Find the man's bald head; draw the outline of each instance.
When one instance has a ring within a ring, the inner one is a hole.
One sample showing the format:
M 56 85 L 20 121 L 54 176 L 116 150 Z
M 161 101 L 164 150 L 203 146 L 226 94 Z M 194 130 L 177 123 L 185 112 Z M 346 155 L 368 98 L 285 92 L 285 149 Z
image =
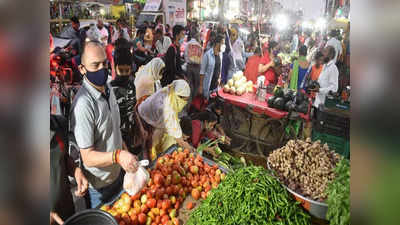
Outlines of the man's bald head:
M 80 68 L 79 68 L 82 74 L 86 74 L 87 70 L 92 72 L 107 67 L 107 60 L 105 51 L 103 46 L 100 42 L 90 41 L 91 42 L 86 42 L 85 46 L 84 46 L 82 55 L 81 56 L 81 64 Z
M 97 23 L 97 27 L 100 29 L 102 29 L 104 26 L 103 20 L 102 19 L 98 19 Z

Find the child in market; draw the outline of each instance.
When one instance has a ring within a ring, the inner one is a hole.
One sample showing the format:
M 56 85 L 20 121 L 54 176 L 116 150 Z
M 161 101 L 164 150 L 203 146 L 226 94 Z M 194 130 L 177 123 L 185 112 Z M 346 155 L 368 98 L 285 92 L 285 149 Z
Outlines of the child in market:
M 216 128 L 216 124 L 218 123 L 218 119 L 217 115 L 209 111 L 205 111 L 192 115 L 192 118 L 188 117 L 182 118 L 181 122 L 181 126 L 184 134 L 186 138 L 193 146 L 197 148 L 202 142 L 209 140 L 215 140 L 219 138 L 223 139 L 223 144 L 230 144 L 230 139 L 221 134 Z
M 214 113 L 217 117 L 217 123 L 215 126 L 215 131 L 219 133 L 220 135 L 225 137 L 227 141 L 227 144 L 230 145 L 231 140 L 226 134 L 221 124 L 222 121 L 221 120 L 223 104 L 218 98 L 214 98 L 211 103 L 207 106 L 205 110 L 209 112 Z

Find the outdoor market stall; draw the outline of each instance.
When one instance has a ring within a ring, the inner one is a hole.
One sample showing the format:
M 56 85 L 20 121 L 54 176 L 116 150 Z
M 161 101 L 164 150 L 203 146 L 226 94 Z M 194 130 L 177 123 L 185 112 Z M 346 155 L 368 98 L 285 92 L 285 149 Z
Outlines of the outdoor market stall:
M 225 130 L 237 140 L 240 140 L 240 146 L 234 149 L 252 154 L 256 148 L 257 154 L 264 157 L 271 150 L 281 146 L 288 140 L 300 137 L 301 131 L 298 127 L 291 127 L 292 121 L 309 121 L 310 104 L 308 105 L 306 111 L 299 113 L 294 110 L 287 110 L 274 108 L 266 101 L 274 94 L 268 93 L 264 88 L 264 94 L 259 93 L 259 90 L 252 83 L 248 82 L 249 87 L 244 93 L 235 93 L 235 90 L 227 90 L 230 82 L 233 86 L 240 81 L 229 82 L 223 89 L 218 90 L 217 97 L 225 102 L 223 111 L 224 121 L 223 125 Z
M 219 122 L 226 134 L 210 139 L 202 137 L 198 147 L 192 149 L 190 145 L 198 146 L 188 141 L 187 149 L 175 144 L 164 152 L 160 153 L 154 161 L 137 159 L 138 169 L 124 169 L 122 182 L 112 187 L 113 194 L 94 209 L 79 211 L 65 221 L 64 225 L 87 224 L 122 225 L 177 225 L 181 224 L 194 225 L 288 224 L 293 225 L 350 225 L 350 202 L 349 125 L 349 87 L 342 93 L 329 93 L 324 104 L 315 116 L 311 116 L 312 101 L 308 91 L 294 91 L 286 88 L 291 64 L 299 55 L 298 51 L 289 52 L 290 46 L 284 36 L 291 34 L 293 21 L 284 11 L 269 9 L 271 15 L 265 15 L 263 11 L 265 4 L 260 0 L 244 20 L 238 14 L 245 10 L 244 0 L 225 1 L 226 8 L 220 7 L 218 0 L 188 2 L 188 6 L 195 5 L 192 14 L 211 19 L 223 16 L 232 24 L 242 25 L 239 31 L 253 34 L 252 29 L 246 29 L 248 18 L 257 23 L 257 37 L 275 38 L 269 29 L 262 29 L 263 19 L 272 21 L 272 25 L 280 34 L 278 40 L 282 53 L 275 54 L 274 67 L 278 85 L 267 85 L 258 72 L 258 66 L 249 66 L 256 72 L 249 82 L 242 71 L 237 71 L 224 87 L 220 87 L 211 97 L 222 103 L 222 113 L 211 121 L 197 119 L 203 132 L 217 125 L 211 125 Z M 54 40 L 60 43 L 61 52 L 51 55 L 50 69 L 52 113 L 68 117 L 72 101 L 80 87 L 81 76 L 74 78 L 77 63 L 64 50 L 66 40 Z M 153 22 L 160 13 L 170 26 L 179 21 L 186 25 L 187 6 L 184 1 L 151 0 L 146 2 L 156 4 L 158 9 L 162 1 L 164 6 L 161 11 L 144 10 L 140 14 L 144 19 L 148 14 L 154 16 L 146 22 Z M 116 96 L 116 100 L 126 102 L 119 109 L 121 124 L 120 128 L 124 141 L 124 133 L 138 130 L 131 121 L 136 103 L 136 87 L 129 86 L 130 91 L 122 100 Z M 79 146 L 70 140 L 68 151 L 77 164 L 85 165 L 81 159 Z M 111 66 L 108 72 L 115 76 L 113 45 L 106 46 L 106 54 Z M 119 11 L 126 12 L 131 20 L 130 24 L 134 27 L 133 16 L 123 5 L 114 7 L 114 19 L 119 17 Z M 63 17 L 52 17 L 51 26 L 61 29 L 63 23 L 70 22 Z M 122 149 L 113 151 L 112 164 L 118 163 Z M 97 23 L 93 20 L 81 20 L 81 27 Z M 147 151 L 148 146 L 141 146 L 140 151 Z M 181 44 L 183 54 L 187 44 Z M 266 47 L 260 39 L 258 46 Z M 129 128 L 121 121 L 129 122 Z M 178 3 L 185 6 L 167 5 Z M 189 124 L 197 118 L 192 117 Z M 297 27 L 301 20 L 296 20 Z M 88 215 L 95 219 L 90 221 Z M 264 35 L 262 30 L 268 30 Z M 219 110 L 213 111 L 219 115 Z
M 110 203 L 104 204 L 101 209 L 111 214 L 119 224 L 167 224 L 171 225 L 188 224 L 208 224 L 212 219 L 218 224 L 248 224 L 252 222 L 256 224 L 264 223 L 269 224 L 327 224 L 321 220 L 327 218 L 336 224 L 342 214 L 347 222 L 350 217 L 346 209 L 349 199 L 348 178 L 349 172 L 348 161 L 319 143 L 308 140 L 300 143 L 297 148 L 303 148 L 304 154 L 319 151 L 324 161 L 313 161 L 310 167 L 304 167 L 292 168 L 297 171 L 308 171 L 313 164 L 318 171 L 323 169 L 324 162 L 330 169 L 319 174 L 312 172 L 306 178 L 298 179 L 285 173 L 287 162 L 281 160 L 280 155 L 284 154 L 296 142 L 292 141 L 281 149 L 276 149 L 269 159 L 269 169 L 244 164 L 234 169 L 228 169 L 209 159 L 200 153 L 192 153 L 177 146 L 173 146 L 151 164 L 147 170 L 150 179 L 142 187 L 132 194 L 125 192 L 120 195 Z M 323 185 L 305 186 L 300 190 L 295 185 L 302 185 L 308 177 L 317 180 L 324 181 Z M 340 201 L 333 199 L 338 197 Z

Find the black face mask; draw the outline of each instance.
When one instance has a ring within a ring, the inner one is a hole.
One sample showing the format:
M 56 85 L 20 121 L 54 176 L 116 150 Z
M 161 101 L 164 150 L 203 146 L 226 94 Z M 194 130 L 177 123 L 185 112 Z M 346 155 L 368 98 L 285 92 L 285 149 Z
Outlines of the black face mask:
M 103 86 L 106 84 L 108 77 L 108 70 L 105 68 L 104 68 L 94 72 L 87 71 L 87 73 L 85 74 L 88 80 L 93 84 L 97 86 Z
M 324 63 L 328 63 L 330 60 L 330 58 L 328 57 L 324 57 Z

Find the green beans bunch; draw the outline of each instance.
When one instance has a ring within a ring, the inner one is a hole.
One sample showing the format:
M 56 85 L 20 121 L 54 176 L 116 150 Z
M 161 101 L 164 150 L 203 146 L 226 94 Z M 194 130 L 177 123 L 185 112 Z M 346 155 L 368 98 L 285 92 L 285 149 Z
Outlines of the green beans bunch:
M 202 203 L 199 207 L 192 212 L 186 225 L 239 225 L 243 224 L 250 225 L 272 224 L 293 225 L 303 225 L 310 224 L 310 217 L 292 197 L 283 186 L 262 167 L 251 166 L 241 168 L 232 173 L 228 174 L 225 180 L 219 185 L 217 189 L 212 190 L 210 195 Z

